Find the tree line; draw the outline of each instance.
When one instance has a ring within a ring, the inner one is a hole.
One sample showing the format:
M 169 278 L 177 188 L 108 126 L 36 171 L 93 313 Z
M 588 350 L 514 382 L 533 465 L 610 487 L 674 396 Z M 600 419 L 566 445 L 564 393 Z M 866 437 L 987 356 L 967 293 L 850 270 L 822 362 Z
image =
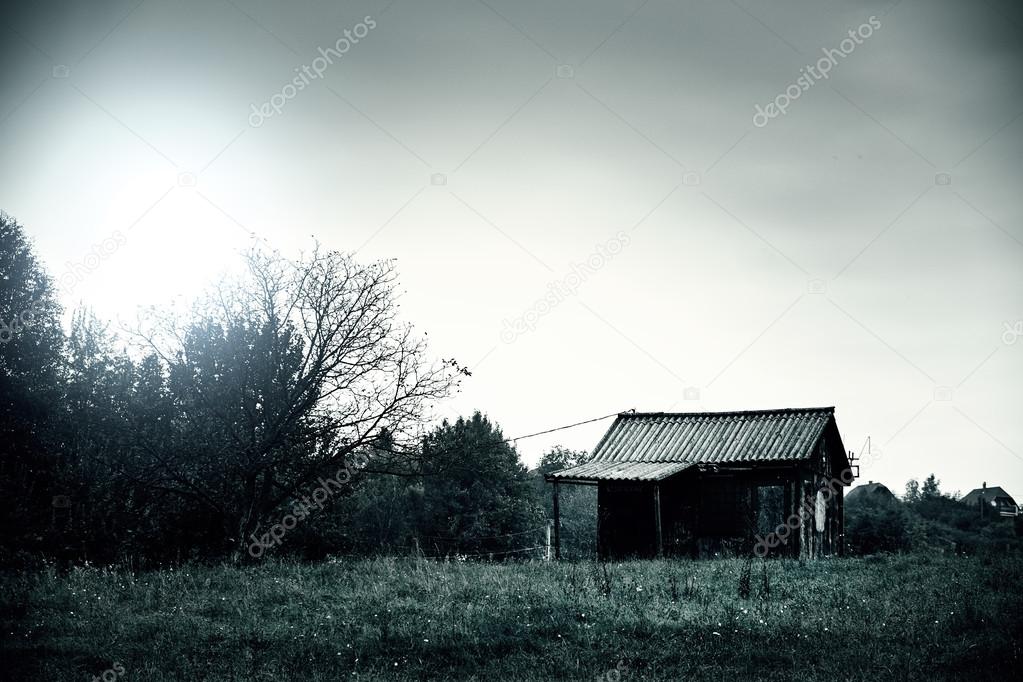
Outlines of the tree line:
M 1012 519 L 1001 518 L 994 514 L 983 514 L 979 508 L 962 503 L 957 493 L 943 492 L 936 476 L 932 473 L 921 482 L 914 478 L 908 481 L 901 499 L 890 493 L 870 496 L 864 495 L 857 500 L 850 499 L 846 506 L 846 537 L 852 554 L 864 555 L 884 552 L 933 551 L 957 553 L 998 552 L 1023 546 L 1023 516 Z
M 0 212 L 0 448 L 0 522 L 3 535 L 0 563 L 13 564 L 53 560 L 159 564 L 195 560 L 251 560 L 253 542 L 287 532 L 271 551 L 315 557 L 338 553 L 417 552 L 428 555 L 511 555 L 543 542 L 549 504 L 541 476 L 585 456 L 556 447 L 530 472 L 496 423 L 480 413 L 427 428 L 433 406 L 456 392 L 469 370 L 452 359 L 432 359 L 423 336 L 398 315 L 396 270 L 391 260 L 362 264 L 348 254 L 318 248 L 296 260 L 262 247 L 242 254 L 243 274 L 215 283 L 187 309 L 151 306 L 117 329 L 86 309 L 74 310 L 65 329 L 63 309 L 22 225 Z M 569 527 L 563 535 L 567 552 L 589 550 Z M 591 501 L 583 491 L 564 500 L 568 508 Z

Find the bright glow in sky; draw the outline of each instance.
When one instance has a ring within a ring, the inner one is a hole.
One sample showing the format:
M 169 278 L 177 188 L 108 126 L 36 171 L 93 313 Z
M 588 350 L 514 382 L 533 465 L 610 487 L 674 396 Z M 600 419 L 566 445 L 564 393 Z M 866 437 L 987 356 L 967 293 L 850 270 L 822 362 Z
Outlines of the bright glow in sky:
M 131 316 L 135 306 L 191 297 L 232 262 L 254 233 L 287 253 L 320 242 L 367 259 L 397 257 L 406 318 L 428 333 L 437 356 L 456 357 L 474 371 L 461 394 L 440 409 L 447 416 L 485 410 L 511 437 L 622 410 L 685 411 L 834 405 L 847 447 L 859 452 L 868 435 L 879 454 L 861 475 L 901 491 L 906 479 L 936 473 L 948 490 L 999 484 L 1023 499 L 1023 338 L 1023 206 L 1020 199 L 1023 120 L 1021 8 L 1014 2 L 727 2 L 486 0 L 280 3 L 263 0 L 43 3 L 0 19 L 0 206 L 25 226 L 55 277 L 117 231 L 125 241 L 64 293 L 67 305 L 84 302 L 106 316 Z M 752 117 L 872 16 L 880 26 L 761 128 Z M 610 423 L 604 422 L 519 443 L 530 464 L 553 443 L 589 450 Z M 314 61 L 349 30 L 364 36 L 331 65 Z M 537 311 L 535 329 L 509 340 L 505 323 Z M 253 128 L 249 114 L 281 92 L 275 113 Z M 535 308 L 557 282 L 571 284 L 574 292 Z M 620 248 L 597 268 L 582 268 L 593 253 Z M 322 74 L 289 91 L 306 66 Z

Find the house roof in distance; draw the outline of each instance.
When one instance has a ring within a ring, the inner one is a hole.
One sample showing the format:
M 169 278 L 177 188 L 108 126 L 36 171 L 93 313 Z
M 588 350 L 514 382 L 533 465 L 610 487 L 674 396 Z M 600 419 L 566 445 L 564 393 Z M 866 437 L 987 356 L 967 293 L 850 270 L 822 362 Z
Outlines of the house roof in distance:
M 984 488 L 978 488 L 974 489 L 964 496 L 960 501 L 967 504 L 976 504 L 980 499 L 982 493 L 985 499 L 989 504 L 994 502 L 996 498 L 1007 498 L 1011 504 L 1016 504 L 1015 500 L 1002 488 L 998 486 L 991 486 Z
M 891 500 L 895 499 L 895 496 L 888 487 L 881 483 L 872 481 L 852 488 L 845 496 L 846 501 L 850 503 L 869 499 L 878 500 L 880 499 Z
M 604 480 L 660 480 L 691 466 L 706 464 L 723 465 L 752 462 L 789 462 L 808 458 L 827 429 L 832 428 L 843 458 L 845 454 L 835 420 L 833 407 L 819 407 L 727 412 L 653 413 L 620 413 L 597 445 L 588 463 L 548 475 L 549 479 Z M 650 465 L 670 464 L 677 466 L 650 467 Z M 648 465 L 636 468 L 621 465 Z

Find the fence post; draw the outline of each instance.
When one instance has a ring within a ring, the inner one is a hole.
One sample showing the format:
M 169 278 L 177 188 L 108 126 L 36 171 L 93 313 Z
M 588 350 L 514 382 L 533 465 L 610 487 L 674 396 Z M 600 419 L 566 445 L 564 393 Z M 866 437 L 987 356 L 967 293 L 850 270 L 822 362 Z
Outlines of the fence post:
M 552 536 L 553 520 L 548 519 L 546 523 L 546 539 L 545 560 L 549 562 L 552 560 Z
M 553 486 L 553 502 L 554 524 L 553 532 L 554 540 L 554 558 L 560 560 L 561 556 L 560 547 L 560 517 L 559 494 L 559 485 L 558 481 L 554 481 Z

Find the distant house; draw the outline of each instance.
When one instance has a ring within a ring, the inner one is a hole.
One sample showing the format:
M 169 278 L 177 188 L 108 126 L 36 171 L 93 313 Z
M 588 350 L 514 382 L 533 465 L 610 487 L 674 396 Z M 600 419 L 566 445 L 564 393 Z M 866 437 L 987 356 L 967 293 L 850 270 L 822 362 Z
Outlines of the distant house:
M 585 484 L 598 486 L 597 546 L 600 557 L 706 556 L 725 551 L 748 553 L 767 537 L 771 553 L 810 558 L 841 553 L 844 542 L 843 489 L 853 478 L 850 460 L 838 430 L 833 407 L 709 413 L 620 413 L 596 447 L 589 462 L 546 475 L 546 480 L 553 484 L 556 552 L 559 526 L 558 491 L 561 484 Z
M 897 501 L 896 497 L 887 486 L 878 482 L 868 481 L 868 483 L 854 487 L 845 496 L 846 505 L 865 504 L 890 504 Z
M 988 488 L 985 481 L 980 488 L 975 489 L 959 500 L 965 504 L 975 507 L 983 505 L 985 509 L 990 509 L 994 515 L 1005 517 L 1017 517 L 1020 513 L 1020 509 L 1016 502 L 1003 488 L 996 486 Z

